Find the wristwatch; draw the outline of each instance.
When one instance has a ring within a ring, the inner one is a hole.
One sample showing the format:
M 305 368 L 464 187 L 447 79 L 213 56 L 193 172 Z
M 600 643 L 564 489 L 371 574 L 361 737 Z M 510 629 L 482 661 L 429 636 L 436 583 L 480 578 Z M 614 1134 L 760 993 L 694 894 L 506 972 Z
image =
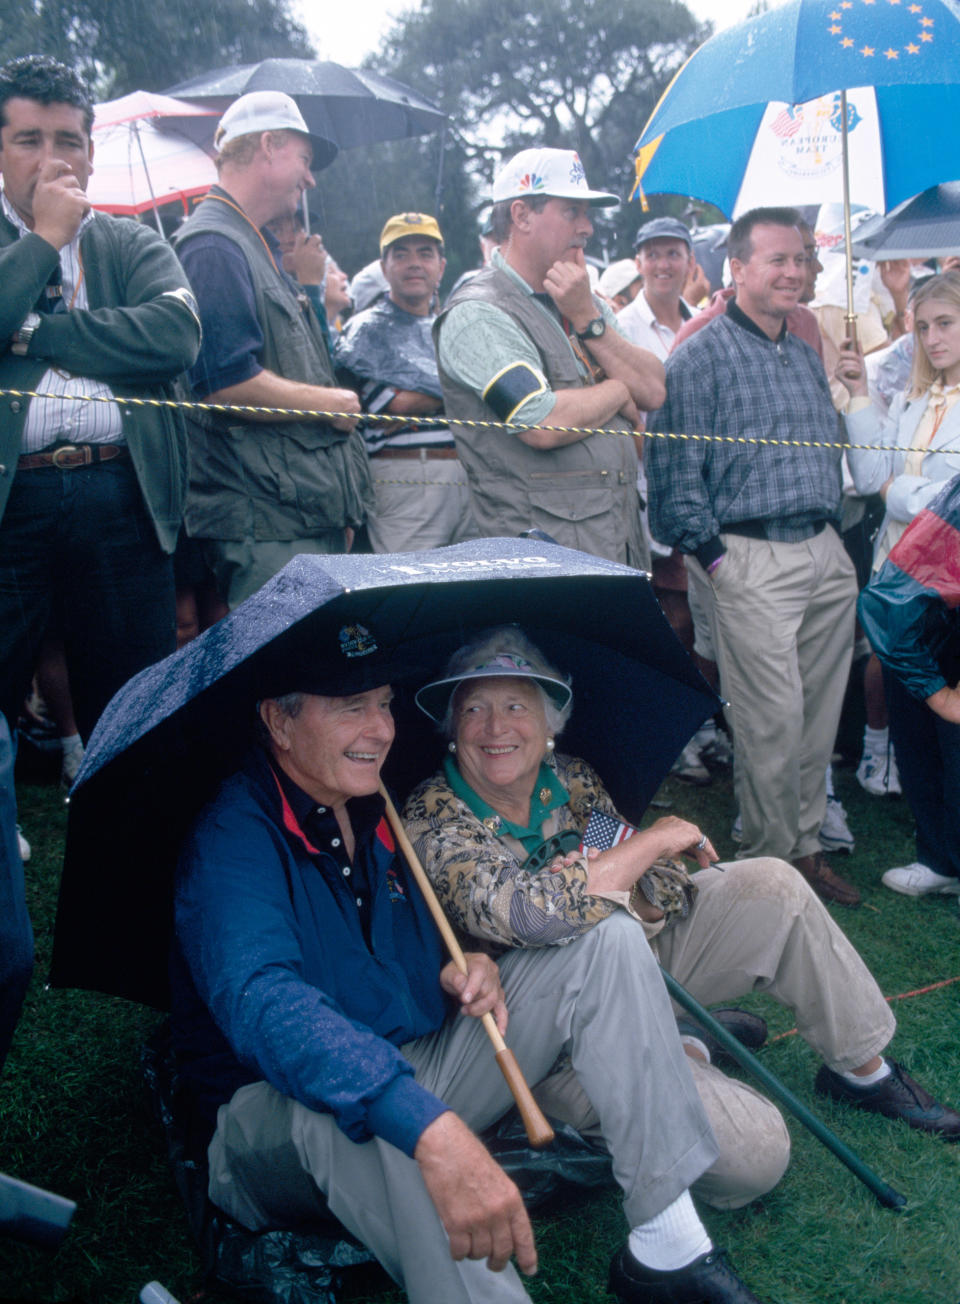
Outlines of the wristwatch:
M 583 330 L 576 332 L 579 338 L 584 339 L 595 339 L 600 337 L 605 333 L 606 327 L 606 322 L 602 315 L 590 321 Z
M 11 347 L 12 352 L 19 355 L 26 355 L 31 340 L 42 320 L 41 314 L 31 310 L 27 315 L 14 337 Z

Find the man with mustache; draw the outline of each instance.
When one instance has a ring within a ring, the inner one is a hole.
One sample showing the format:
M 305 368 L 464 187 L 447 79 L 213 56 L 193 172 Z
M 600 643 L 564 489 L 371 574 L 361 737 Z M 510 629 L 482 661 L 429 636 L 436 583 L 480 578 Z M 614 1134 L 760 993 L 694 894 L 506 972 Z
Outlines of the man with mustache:
M 0 710 L 13 731 L 46 632 L 51 625 L 63 636 L 78 730 L 84 742 L 109 699 L 129 677 L 175 649 L 173 558 L 186 488 L 186 446 L 181 418 L 162 403 L 173 395 L 169 383 L 196 358 L 201 327 L 186 277 L 168 245 L 148 225 L 93 212 L 85 191 L 94 166 L 93 107 L 87 89 L 71 69 L 47 56 L 25 54 L 0 69 L 0 388 L 22 392 L 4 399 L 0 436 Z
M 649 558 L 640 526 L 636 447 L 630 433 L 641 428 L 641 410 L 658 407 L 664 396 L 663 366 L 652 354 L 629 343 L 619 331 L 612 310 L 591 292 L 583 251 L 593 232 L 590 209 L 617 203 L 616 195 L 590 189 L 579 156 L 572 150 L 527 149 L 503 166 L 493 183 L 492 233 L 499 243 L 489 265 L 453 294 L 433 327 L 447 416 L 477 424 L 453 426 L 459 457 L 467 471 L 474 513 L 481 536 L 514 535 L 537 526 L 568 547 L 646 568 Z

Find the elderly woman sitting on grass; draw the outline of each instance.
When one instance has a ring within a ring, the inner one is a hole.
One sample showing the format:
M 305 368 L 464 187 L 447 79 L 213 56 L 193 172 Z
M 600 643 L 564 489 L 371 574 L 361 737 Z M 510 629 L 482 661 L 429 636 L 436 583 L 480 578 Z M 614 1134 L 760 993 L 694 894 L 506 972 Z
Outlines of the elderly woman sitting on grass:
M 670 815 L 612 845 L 609 832 L 623 823 L 595 770 L 586 761 L 557 753 L 555 746 L 573 707 L 572 687 L 517 627 L 490 630 L 452 656 L 444 677 L 418 691 L 417 705 L 440 726 L 450 748 L 441 770 L 412 793 L 403 812 L 408 831 L 451 919 L 464 933 L 501 949 L 569 944 L 614 911 L 625 910 L 637 920 L 637 946 L 652 946 L 662 966 L 702 1002 L 729 1001 L 752 991 L 765 991 L 794 1012 L 800 1033 L 825 1061 L 816 1078 L 816 1090 L 950 1139 L 960 1139 L 960 1115 L 940 1105 L 895 1063 L 880 1056 L 893 1033 L 896 1021 L 864 963 L 801 876 L 785 861 L 762 858 L 717 864 L 713 845 L 695 824 Z M 716 1207 L 738 1207 L 773 1187 L 786 1167 L 790 1145 L 781 1115 L 771 1103 L 711 1065 L 706 1039 L 695 1031 L 688 1048 L 693 1076 L 717 1137 L 722 1156 L 694 1189 Z M 597 1119 L 578 1086 L 573 1061 L 537 1090 L 544 1110 L 589 1132 Z M 681 856 L 696 860 L 700 871 L 688 875 Z

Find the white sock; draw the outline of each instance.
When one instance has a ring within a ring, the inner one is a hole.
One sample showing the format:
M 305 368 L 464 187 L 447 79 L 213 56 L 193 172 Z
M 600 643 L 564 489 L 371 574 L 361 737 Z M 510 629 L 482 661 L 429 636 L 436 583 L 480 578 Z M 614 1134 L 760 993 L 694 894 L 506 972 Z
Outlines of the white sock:
M 643 1265 L 658 1271 L 673 1271 L 681 1269 L 712 1249 L 712 1242 L 695 1209 L 689 1191 L 685 1192 L 655 1217 L 633 1228 L 629 1235 L 629 1248 L 634 1257 Z
M 827 800 L 833 799 L 835 795 L 833 781 L 832 765 L 829 762 L 826 767 L 825 776 L 826 790 Z
M 866 726 L 864 730 L 863 743 L 863 751 L 878 755 L 886 755 L 889 747 L 889 728 L 876 729 Z
M 849 1083 L 856 1088 L 867 1088 L 884 1080 L 891 1074 L 890 1064 L 883 1058 L 880 1068 L 870 1074 L 860 1075 L 849 1072 L 842 1072 L 841 1076 Z
M 702 1040 L 691 1034 L 681 1033 L 680 1038 L 681 1043 L 684 1047 L 688 1046 L 697 1051 L 704 1061 L 708 1064 L 712 1062 L 708 1048 Z

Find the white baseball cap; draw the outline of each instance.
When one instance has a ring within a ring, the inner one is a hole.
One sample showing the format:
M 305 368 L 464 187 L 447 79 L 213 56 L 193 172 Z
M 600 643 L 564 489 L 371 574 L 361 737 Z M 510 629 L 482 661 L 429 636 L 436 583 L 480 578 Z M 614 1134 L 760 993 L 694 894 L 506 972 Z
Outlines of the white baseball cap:
M 611 299 L 625 290 L 643 275 L 632 258 L 617 260 L 609 265 L 599 277 L 597 288 L 601 294 Z
M 237 98 L 222 115 L 214 136 L 214 147 L 219 152 L 231 141 L 245 135 L 274 130 L 292 130 L 309 137 L 314 150 L 313 169 L 319 170 L 332 162 L 338 151 L 337 145 L 328 139 L 311 134 L 296 101 L 282 91 L 252 91 Z
M 572 150 L 543 148 L 523 150 L 505 164 L 494 179 L 492 197 L 494 203 L 539 195 L 548 197 L 584 200 L 595 206 L 610 206 L 620 203 L 618 196 L 611 193 L 592 190 L 588 187 L 583 166 L 577 153 Z

